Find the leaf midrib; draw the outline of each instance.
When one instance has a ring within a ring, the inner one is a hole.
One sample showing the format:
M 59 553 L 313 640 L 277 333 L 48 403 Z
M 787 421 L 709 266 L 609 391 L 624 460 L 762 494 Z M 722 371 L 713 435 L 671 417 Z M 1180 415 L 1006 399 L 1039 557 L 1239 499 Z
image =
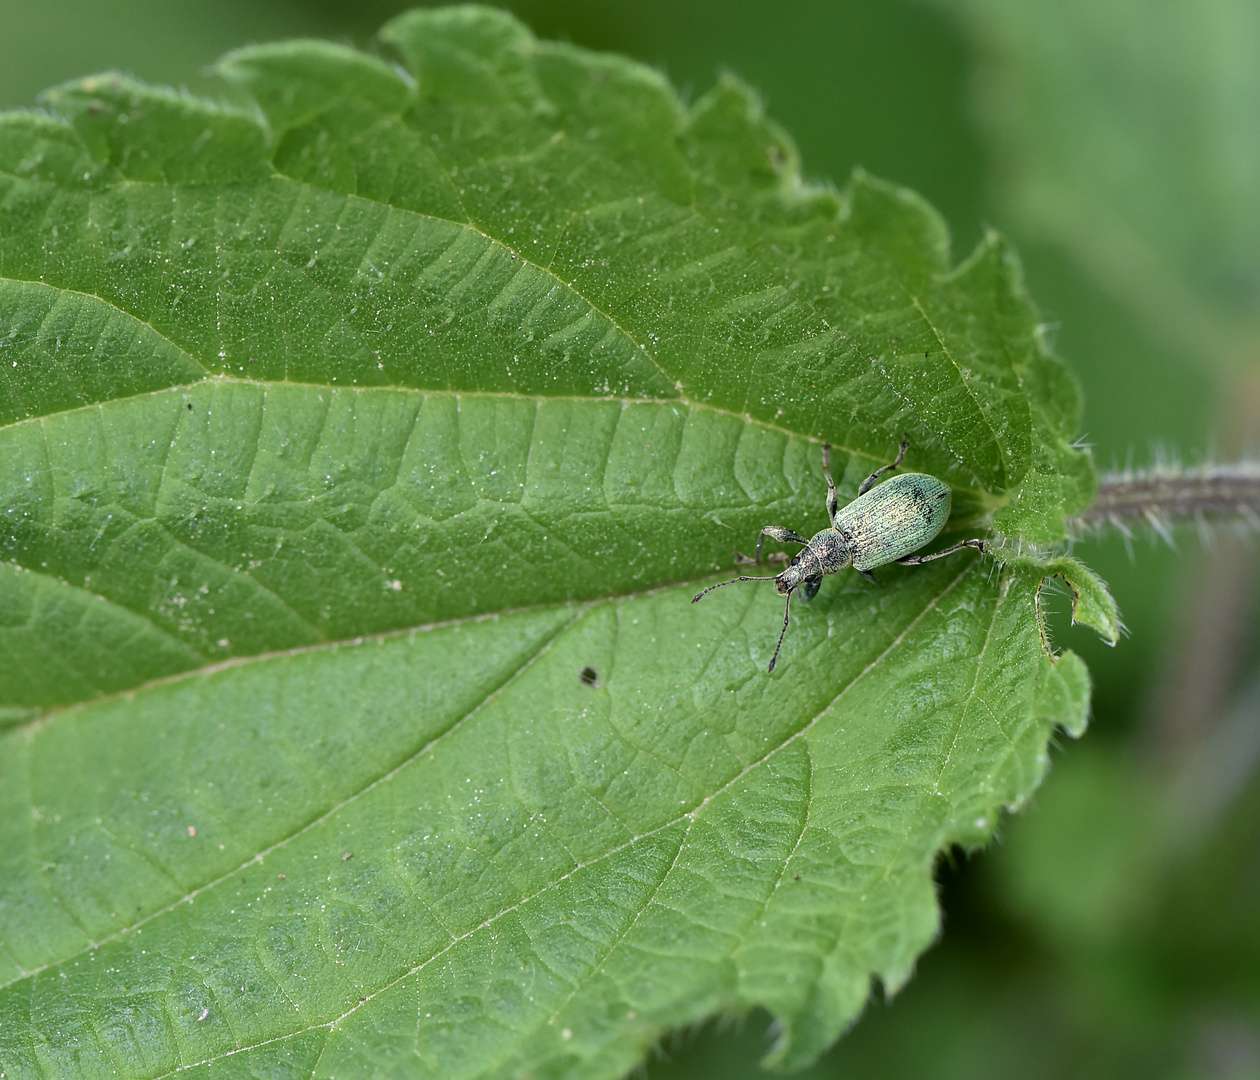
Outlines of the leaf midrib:
M 823 442 L 787 428 L 706 403 L 695 402 L 685 398 L 629 398 L 620 396 L 542 395 L 497 391 L 428 390 L 410 387 L 317 383 L 248 379 L 227 375 L 212 375 L 192 383 L 178 384 L 19 420 L 0 427 L 0 432 L 37 424 L 43 429 L 49 418 L 100 411 L 112 403 L 173 394 L 211 385 L 233 385 L 254 388 L 265 394 L 270 387 L 301 387 L 328 393 L 400 393 L 428 397 L 478 398 L 525 401 L 538 404 L 560 401 L 580 403 L 620 403 L 622 407 L 644 404 L 684 407 L 691 410 L 706 411 L 819 446 Z M 324 638 L 304 645 L 231 658 L 192 668 L 113 692 L 56 705 L 24 722 L 6 727 L 8 732 L 30 730 L 59 713 L 134 694 L 154 686 L 209 674 L 226 667 L 415 632 L 526 611 L 558 607 L 574 601 L 559 599 L 538 604 L 389 629 L 373 634 L 331 640 Z M 13 563 L 26 573 L 89 596 L 136 617 L 171 642 L 196 653 L 201 651 L 157 620 L 149 609 L 124 605 L 82 583 L 67 582 L 46 568 Z M 177 548 L 207 559 L 227 571 L 245 577 L 261 592 L 273 598 L 318 636 L 318 631 L 284 599 L 250 573 L 191 545 L 165 527 L 158 517 L 150 514 L 138 520 L 155 523 Z M 704 574 L 658 582 L 646 588 L 610 593 L 590 603 L 631 598 L 678 586 L 710 576 Z M 833 445 L 853 457 L 875 463 L 875 456 L 844 444 Z M 167 470 L 163 460 L 162 477 Z

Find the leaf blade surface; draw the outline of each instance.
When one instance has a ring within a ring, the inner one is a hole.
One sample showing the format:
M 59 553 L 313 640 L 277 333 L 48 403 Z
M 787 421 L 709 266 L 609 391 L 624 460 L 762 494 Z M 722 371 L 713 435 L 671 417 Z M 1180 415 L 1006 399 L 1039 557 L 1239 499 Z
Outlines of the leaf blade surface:
M 862 1008 L 873 975 L 895 989 L 937 931 L 931 866 L 943 846 L 980 844 L 1040 780 L 1051 728 L 1083 729 L 1087 677 L 1045 654 L 1037 598 L 1050 564 L 958 560 L 884 572 L 884 585 L 838 577 L 795 620 L 774 678 L 764 673 L 782 609 L 770 589 L 725 590 L 694 608 L 689 597 L 769 520 L 809 532 L 824 525 L 819 446 L 827 438 L 845 496 L 910 432 L 913 463 L 955 487 L 955 531 L 990 525 L 1013 539 L 1050 542 L 1093 488 L 1088 458 L 1070 444 L 1078 405 L 1072 380 L 1043 346 L 1011 252 L 994 237 L 955 269 L 939 219 L 910 193 L 858 176 L 843 196 L 801 184 L 791 143 L 731 81 L 687 111 L 658 75 L 625 60 L 537 42 L 505 15 L 466 7 L 405 15 L 382 32 L 409 69 L 309 41 L 240 50 L 220 66 L 258 108 L 226 107 L 104 75 L 49 92 L 58 115 L 0 115 L 0 395 L 0 489 L 7 511 L 0 714 L 17 725 L 0 737 L 0 1060 L 9 1074 L 336 1073 L 618 1076 L 664 1028 L 722 1010 L 768 1005 L 783 1022 L 782 1061 L 808 1061 Z M 1084 618 L 1110 600 L 1093 582 Z

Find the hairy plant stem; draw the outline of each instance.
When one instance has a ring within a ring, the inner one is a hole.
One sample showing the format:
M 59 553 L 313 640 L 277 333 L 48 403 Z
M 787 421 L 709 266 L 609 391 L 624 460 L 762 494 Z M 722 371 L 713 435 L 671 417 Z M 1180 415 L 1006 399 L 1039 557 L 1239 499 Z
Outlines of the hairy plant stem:
M 1134 525 L 1148 524 L 1167 539 L 1169 527 L 1179 521 L 1192 520 L 1200 523 L 1232 521 L 1260 529 L 1260 462 L 1244 462 L 1185 469 L 1167 467 L 1105 474 L 1101 479 L 1095 500 L 1087 509 L 1067 522 L 1070 533 L 1078 535 L 1111 526 L 1130 536 Z

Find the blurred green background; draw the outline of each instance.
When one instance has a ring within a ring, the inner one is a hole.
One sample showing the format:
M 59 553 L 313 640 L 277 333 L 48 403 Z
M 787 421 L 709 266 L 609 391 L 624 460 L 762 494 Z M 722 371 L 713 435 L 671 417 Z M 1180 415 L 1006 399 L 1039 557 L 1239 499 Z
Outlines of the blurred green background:
M 509 5 L 541 35 L 630 54 L 660 68 L 692 99 L 728 69 L 760 89 L 772 114 L 798 139 L 808 177 L 842 183 L 854 165 L 920 190 L 950 221 L 958 258 L 991 226 L 1015 239 L 1048 328 L 1085 387 L 1084 433 L 1104 469 L 1178 454 L 1189 462 L 1256 449 L 1260 407 L 1260 6 L 1253 0 L 921 0 L 517 0 Z M 907 988 L 890 1003 L 876 990 L 865 1018 L 808 1076 L 865 1078 L 1260 1077 L 1260 667 L 1256 629 L 1257 554 L 1246 540 L 1220 527 L 1202 537 L 1180 530 L 1175 549 L 1150 535 L 1084 539 L 1078 552 L 1111 582 L 1131 634 L 1113 651 L 1057 619 L 1057 641 L 1084 654 L 1096 679 L 1092 730 L 1080 744 L 1059 746 L 1049 781 L 988 851 L 953 854 L 940 868 L 946 932 Z M 115 67 L 149 80 L 220 94 L 203 69 L 225 50 L 248 42 L 311 34 L 369 47 L 377 25 L 409 4 L 372 0 L 0 0 L 0 107 L 30 107 L 40 90 L 61 80 Z M 753 1076 L 771 1037 L 768 1016 L 754 1014 L 671 1036 L 646 1069 L 653 1079 Z

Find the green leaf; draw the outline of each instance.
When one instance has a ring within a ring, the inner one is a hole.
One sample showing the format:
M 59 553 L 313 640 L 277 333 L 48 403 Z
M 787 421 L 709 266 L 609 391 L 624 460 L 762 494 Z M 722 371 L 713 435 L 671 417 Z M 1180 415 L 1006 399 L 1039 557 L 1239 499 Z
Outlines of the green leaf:
M 1066 651 L 1057 658 L 1050 673 L 1041 681 L 1039 710 L 1048 722 L 1057 724 L 1071 737 L 1078 738 L 1083 735 L 1088 724 L 1091 689 L 1091 680 L 1085 663 L 1072 651 Z
M 1107 644 L 1115 646 L 1124 630 L 1117 607 L 1104 582 L 1076 558 L 1057 557 L 1042 564 L 1046 575 L 1061 578 L 1072 592 L 1072 622 L 1082 624 L 1094 629 Z
M 798 604 L 777 672 L 765 673 L 783 611 L 773 589 L 751 586 L 689 601 L 769 521 L 808 531 L 825 525 L 819 444 L 828 439 L 844 497 L 909 434 L 909 464 L 954 486 L 953 539 L 991 527 L 1017 543 L 1054 541 L 1093 490 L 1088 458 L 1071 444 L 1078 406 L 1073 380 L 1044 348 L 1012 254 L 995 236 L 954 269 L 942 223 L 916 196 L 859 175 L 842 194 L 801 184 L 793 145 L 732 80 L 687 110 L 657 74 L 630 61 L 537 41 L 502 13 L 459 7 L 407 14 L 382 31 L 406 69 L 336 46 L 304 41 L 238 51 L 219 66 L 247 104 L 223 107 L 107 74 L 50 91 L 46 113 L 0 114 L 0 505 L 6 507 L 0 589 L 0 847 L 0 1073 L 26 1075 L 337 1075 L 617 1077 L 669 1026 L 761 1004 L 782 1023 L 776 1061 L 807 1062 L 860 1012 L 874 978 L 894 992 L 938 930 L 931 868 L 943 847 L 980 845 L 1039 782 L 1053 726 L 1082 727 L 1089 684 L 1082 665 L 1044 650 L 1037 595 L 1055 564 L 970 557 L 829 580 L 812 605 Z

